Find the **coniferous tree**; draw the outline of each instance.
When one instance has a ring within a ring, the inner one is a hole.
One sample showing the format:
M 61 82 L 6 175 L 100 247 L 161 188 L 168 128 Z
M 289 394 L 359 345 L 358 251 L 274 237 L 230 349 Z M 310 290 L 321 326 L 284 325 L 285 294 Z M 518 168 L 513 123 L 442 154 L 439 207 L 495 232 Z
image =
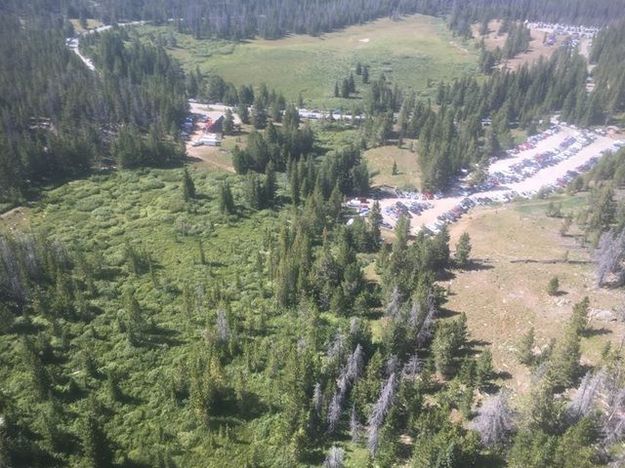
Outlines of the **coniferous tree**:
M 103 468 L 111 466 L 112 456 L 107 436 L 102 427 L 94 410 L 92 409 L 83 418 L 81 431 L 83 455 L 90 467 L 97 468 Z
M 349 80 L 348 78 L 348 83 L 349 93 L 355 93 L 356 91 L 355 81 L 354 78 L 353 74 L 350 73 Z
M 196 197 L 195 186 L 191 177 L 187 169 L 188 168 L 184 168 L 183 175 L 183 195 L 184 201 L 188 202 Z
M 341 97 L 344 98 L 349 98 L 350 93 L 350 89 L 349 82 L 347 79 L 343 79 L 341 86 Z
M 230 185 L 226 180 L 221 186 L 219 196 L 219 203 L 220 211 L 224 214 L 234 214 L 236 210 L 234 200 L 230 186 Z
M 534 364 L 534 351 L 533 351 L 535 343 L 534 329 L 535 328 L 531 327 L 527 334 L 523 335 L 517 347 L 517 358 L 519 362 L 528 366 Z
M 471 249 L 470 237 L 468 233 L 464 232 L 460 237 L 456 246 L 455 259 L 458 265 L 462 267 L 466 267 L 469 262 L 470 255 Z
M 223 123 L 223 133 L 226 135 L 232 135 L 234 132 L 234 117 L 232 111 L 228 108 L 225 113 L 225 117 Z
M 249 112 L 248 108 L 248 104 L 242 101 L 238 104 L 237 112 L 243 124 L 249 124 L 250 122 Z
M 264 194 L 264 198 L 266 205 L 273 205 L 276 195 L 277 184 L 275 171 L 272 161 L 267 165 L 265 173 Z

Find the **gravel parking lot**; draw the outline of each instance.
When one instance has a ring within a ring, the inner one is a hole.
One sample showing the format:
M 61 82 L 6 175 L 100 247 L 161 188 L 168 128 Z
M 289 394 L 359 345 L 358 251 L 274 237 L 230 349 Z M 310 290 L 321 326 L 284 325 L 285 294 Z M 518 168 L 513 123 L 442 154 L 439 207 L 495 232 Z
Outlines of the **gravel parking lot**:
M 379 200 L 382 211 L 384 227 L 392 230 L 402 212 L 410 216 L 412 233 L 416 233 L 425 227 L 436 234 L 443 225 L 456 221 L 474 206 L 479 205 L 505 202 L 518 198 L 531 198 L 541 190 L 553 191 L 564 187 L 579 174 L 590 170 L 603 154 L 625 145 L 625 141 L 619 140 L 594 132 L 560 124 L 530 139 L 515 149 L 508 151 L 506 157 L 492 162 L 487 181 L 475 189 L 470 190 L 459 184 L 451 189 L 448 194 L 432 198 L 419 193 L 404 193 Z M 365 216 L 373 200 L 371 199 L 360 205 L 355 201 L 350 206 L 357 209 L 360 215 Z

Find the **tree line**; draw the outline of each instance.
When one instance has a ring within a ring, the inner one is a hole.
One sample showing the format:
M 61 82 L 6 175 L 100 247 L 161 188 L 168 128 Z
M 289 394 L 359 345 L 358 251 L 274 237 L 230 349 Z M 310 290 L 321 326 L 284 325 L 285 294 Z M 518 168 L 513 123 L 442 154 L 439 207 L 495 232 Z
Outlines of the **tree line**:
M 187 106 L 184 85 L 184 76 L 178 64 L 168 57 L 164 50 L 138 44 L 124 45 L 122 32 L 113 31 L 86 41 L 93 50 L 99 73 L 94 73 L 87 69 L 77 56 L 66 47 L 63 30 L 32 19 L 24 19 L 3 14 L 0 52 L 4 65 L 0 71 L 0 87 L 2 94 L 0 139 L 0 199 L 18 203 L 30 190 L 40 184 L 85 173 L 94 165 L 112 160 L 121 167 L 167 164 L 180 160 L 183 153 L 178 140 L 178 127 L 185 115 Z
M 586 89 L 587 63 L 575 50 L 563 49 L 558 51 L 548 60 L 542 59 L 530 66 L 523 66 L 517 71 L 495 70 L 484 80 L 466 77 L 447 83 L 439 82 L 435 101 L 417 99 L 414 94 L 406 95 L 397 87 L 391 88 L 382 77 L 376 81 L 365 101 L 369 102 L 363 135 L 369 143 L 380 144 L 393 135 L 403 138 L 418 138 L 419 162 L 423 176 L 423 188 L 427 190 L 440 190 L 446 188 L 462 168 L 477 170 L 485 165 L 490 157 L 496 156 L 512 144 L 511 128 L 523 128 L 530 134 L 536 133 L 540 120 L 560 111 L 562 120 L 584 126 L 603 125 L 610 116 L 610 93 L 602 84 L 589 94 Z M 399 111 L 395 127 L 393 111 Z
M 416 13 L 438 16 L 447 16 L 450 27 L 459 34 L 469 36 L 471 23 L 497 18 L 506 18 L 514 20 L 529 20 L 575 24 L 605 25 L 623 16 L 624 1 L 601 0 L 591 3 L 581 0 L 527 0 L 521 1 L 480 0 L 472 2 L 459 2 L 451 0 L 361 0 L 357 5 L 345 0 L 334 0 L 326 2 L 283 0 L 264 0 L 251 3 L 240 0 L 225 3 L 214 0 L 168 0 L 156 3 L 143 0 L 128 2 L 121 0 L 112 0 L 105 3 L 93 3 L 86 0 L 74 0 L 66 1 L 38 0 L 25 4 L 16 0 L 8 0 L 2 8 L 7 11 L 36 16 L 44 12 L 62 17 L 79 18 L 96 18 L 108 24 L 131 20 L 147 20 L 163 24 L 173 19 L 178 29 L 198 37 L 220 37 L 238 40 L 255 36 L 272 39 L 291 33 L 316 35 L 354 24 L 359 24 L 383 17 L 397 18 L 402 15 Z

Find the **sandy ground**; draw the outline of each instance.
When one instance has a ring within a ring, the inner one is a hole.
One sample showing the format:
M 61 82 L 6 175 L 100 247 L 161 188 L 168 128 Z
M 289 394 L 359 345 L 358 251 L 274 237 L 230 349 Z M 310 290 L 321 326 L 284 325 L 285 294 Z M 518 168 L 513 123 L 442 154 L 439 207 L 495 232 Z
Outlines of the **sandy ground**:
M 601 156 L 601 152 L 613 146 L 615 141 L 612 137 L 596 135 L 596 140 L 571 157 L 552 166 L 545 167 L 532 176 L 522 181 L 501 186 L 496 189 L 472 194 L 469 198 L 476 199 L 482 197 L 488 197 L 499 200 L 505 194 L 514 191 L 519 193 L 526 192 L 536 192 L 545 186 L 554 183 L 558 178 L 563 177 L 569 170 L 573 170 L 596 156 Z M 521 152 L 513 157 L 497 161 L 489 169 L 490 174 L 507 169 L 514 164 L 527 159 L 533 159 L 536 154 L 557 148 L 567 137 L 577 135 L 578 131 L 570 127 L 561 126 L 562 130 L 556 134 L 546 138 L 536 144 L 535 148 Z M 415 234 L 424 226 L 435 222 L 439 216 L 447 212 L 459 203 L 465 197 L 460 195 L 452 195 L 429 201 L 433 206 L 418 215 L 411 214 L 411 230 Z M 385 212 L 384 208 L 390 207 L 399 201 L 408 205 L 414 200 L 403 198 L 385 198 L 380 201 L 385 222 L 394 227 L 397 221 L 395 216 Z

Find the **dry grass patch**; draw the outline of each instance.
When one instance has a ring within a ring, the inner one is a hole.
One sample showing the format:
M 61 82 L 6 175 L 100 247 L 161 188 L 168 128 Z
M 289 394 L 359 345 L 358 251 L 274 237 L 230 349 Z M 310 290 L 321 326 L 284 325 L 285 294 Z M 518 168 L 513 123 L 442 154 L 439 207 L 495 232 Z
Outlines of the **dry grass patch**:
M 526 367 L 518 364 L 515 354 L 517 344 L 521 336 L 534 326 L 538 346 L 544 346 L 552 339 L 562 336 L 564 323 L 570 316 L 574 304 L 589 296 L 592 312 L 612 311 L 623 302 L 623 291 L 597 289 L 594 284 L 593 266 L 589 261 L 589 252 L 581 247 L 574 237 L 563 237 L 559 235 L 560 220 L 547 218 L 545 212 L 548 201 L 529 201 L 504 207 L 480 209 L 474 211 L 450 229 L 452 247 L 462 232 L 466 231 L 470 234 L 473 247 L 472 257 L 478 264 L 473 270 L 456 272 L 456 277 L 442 285 L 450 287 L 451 294 L 446 306 L 451 312 L 466 312 L 472 338 L 491 347 L 495 365 L 499 370 L 510 373 L 511 379 L 504 383 L 526 393 L 530 385 L 529 373 Z M 625 335 L 623 324 L 596 317 L 591 322 L 591 336 L 582 340 L 583 362 L 590 364 L 597 361 L 602 347 L 609 341 L 617 345 Z M 547 284 L 554 275 L 560 279 L 560 293 L 555 297 L 547 295 Z
M 400 148 L 396 146 L 384 146 L 368 150 L 364 154 L 369 170 L 372 175 L 371 182 L 373 186 L 387 185 L 404 189 L 414 189 L 420 187 L 421 179 L 421 175 L 417 159 L 418 155 L 408 149 L 411 143 L 407 143 L 404 147 Z M 393 162 L 397 163 L 398 175 L 392 175 Z

